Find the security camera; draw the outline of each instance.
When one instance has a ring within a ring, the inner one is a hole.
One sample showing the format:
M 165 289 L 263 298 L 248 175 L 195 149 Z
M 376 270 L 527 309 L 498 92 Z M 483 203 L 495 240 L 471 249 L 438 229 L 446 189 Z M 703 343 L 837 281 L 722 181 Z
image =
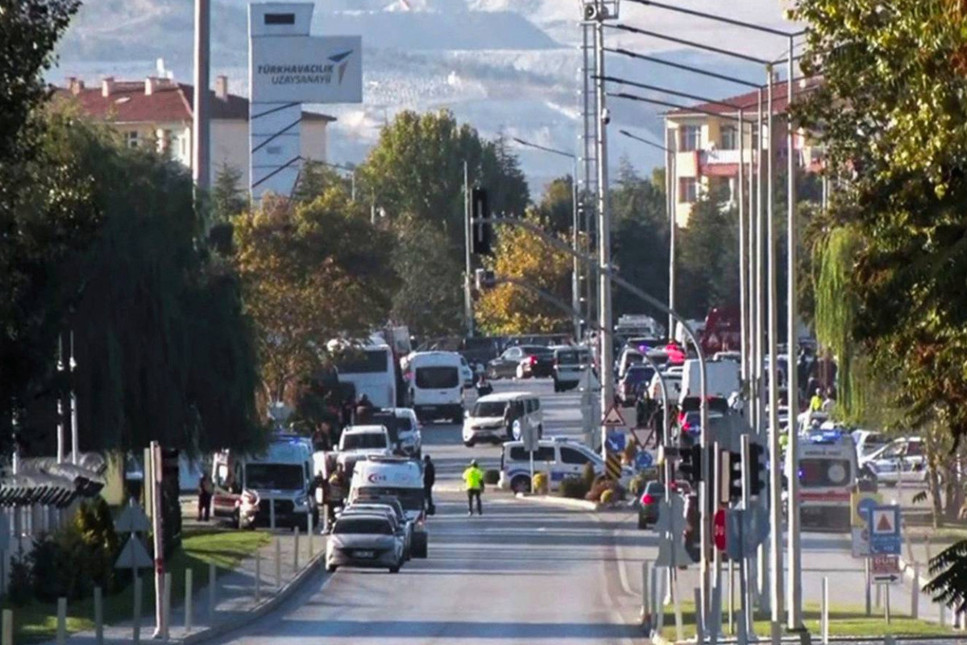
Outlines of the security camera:
M 584 18 L 588 21 L 603 20 L 608 18 L 608 10 L 603 4 L 599 4 L 598 0 L 593 0 L 590 2 L 586 2 L 584 9 Z
M 602 112 L 601 118 L 601 122 L 605 125 L 609 125 L 611 117 L 610 116 L 610 111 L 606 106 Z

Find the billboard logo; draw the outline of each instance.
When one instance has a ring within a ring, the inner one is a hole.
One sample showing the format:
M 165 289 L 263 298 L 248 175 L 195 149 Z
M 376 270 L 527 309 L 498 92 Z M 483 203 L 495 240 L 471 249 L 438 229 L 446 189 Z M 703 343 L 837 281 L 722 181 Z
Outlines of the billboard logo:
M 329 57 L 330 61 L 338 65 L 338 80 L 339 84 L 342 84 L 343 79 L 348 62 L 348 57 L 352 54 L 352 50 L 346 51 Z

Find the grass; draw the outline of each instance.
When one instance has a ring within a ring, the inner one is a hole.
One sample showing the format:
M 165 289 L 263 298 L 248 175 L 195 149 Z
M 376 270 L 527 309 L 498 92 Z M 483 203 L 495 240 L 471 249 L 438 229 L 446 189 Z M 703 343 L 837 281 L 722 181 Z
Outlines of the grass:
M 873 609 L 873 615 L 867 617 L 863 607 L 833 606 L 830 610 L 830 636 L 858 636 L 881 637 L 888 634 L 894 636 L 940 636 L 954 633 L 951 628 L 920 620 L 916 620 L 906 616 L 892 616 L 890 625 L 886 624 L 882 610 Z M 820 634 L 820 608 L 818 604 L 806 603 L 803 612 L 803 619 L 806 627 L 813 635 Z M 684 638 L 690 638 L 695 636 L 694 624 L 695 620 L 694 603 L 690 601 L 682 603 Z M 674 639 L 676 635 L 673 609 L 666 607 L 662 636 L 670 640 Z M 770 634 L 770 624 L 768 620 L 755 620 L 756 633 L 761 636 Z M 723 616 L 727 621 L 727 613 L 723 610 Z
M 166 570 L 172 573 L 171 607 L 179 606 L 184 598 L 186 570 L 192 569 L 195 589 L 200 589 L 207 584 L 209 563 L 215 563 L 219 575 L 235 568 L 244 558 L 271 540 L 269 533 L 256 531 L 218 530 L 185 532 L 181 549 L 166 564 Z M 49 640 L 56 636 L 56 604 L 33 602 L 21 607 L 14 607 L 15 641 L 21 643 Z M 134 600 L 132 589 L 129 585 L 104 600 L 104 624 L 120 623 L 132 620 Z M 94 629 L 94 616 L 93 597 L 68 603 L 67 628 L 69 632 Z M 142 616 L 154 616 L 153 579 L 146 570 L 142 575 Z

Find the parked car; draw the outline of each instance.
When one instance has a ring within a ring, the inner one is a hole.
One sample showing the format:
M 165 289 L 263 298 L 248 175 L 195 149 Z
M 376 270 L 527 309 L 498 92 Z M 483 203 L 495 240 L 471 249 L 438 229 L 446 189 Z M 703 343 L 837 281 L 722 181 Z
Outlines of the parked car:
M 851 435 L 856 445 L 857 453 L 861 460 L 887 445 L 890 441 L 882 432 L 858 429 L 852 432 Z
M 554 370 L 554 351 L 550 348 L 534 347 L 529 351 L 525 351 L 525 355 L 519 363 L 515 375 L 518 379 L 531 378 L 549 377 L 553 376 Z
M 542 353 L 549 358 L 550 350 L 546 347 L 531 345 L 518 345 L 509 347 L 499 356 L 488 363 L 487 373 L 489 378 L 493 379 L 504 378 L 516 378 L 521 361 L 537 355 L 537 353 Z M 548 359 L 544 375 L 549 377 L 551 366 Z
M 577 387 L 590 359 L 589 351 L 585 347 L 563 346 L 554 347 L 553 356 L 553 366 L 554 392 L 562 392 Z
M 885 485 L 894 485 L 900 482 L 926 482 L 927 471 L 922 439 L 918 437 L 908 437 L 895 440 L 860 460 L 860 468 L 868 471 L 875 475 L 878 482 Z
M 386 514 L 378 513 L 369 514 L 351 513 L 337 519 L 327 541 L 326 560 L 327 571 L 333 572 L 343 566 L 386 568 L 392 573 L 398 573 L 404 561 L 404 534 Z
M 400 455 L 418 458 L 422 456 L 422 436 L 421 427 L 415 411 L 411 408 L 386 408 L 373 413 L 371 421 L 374 424 L 381 424 L 387 428 L 395 453 Z
M 639 500 L 637 525 L 639 529 L 645 529 L 654 524 L 658 521 L 660 504 L 664 501 L 664 484 L 656 480 L 647 482 Z
M 401 529 L 404 535 L 404 559 L 409 561 L 413 532 L 413 523 L 407 519 L 398 500 L 394 498 L 388 498 L 378 502 L 366 500 L 362 501 L 355 501 L 344 509 L 337 517 L 343 517 L 355 514 L 369 515 L 374 514 L 385 514 L 394 522 L 394 530 Z
M 597 475 L 604 474 L 604 462 L 600 455 L 582 443 L 562 437 L 539 440 L 538 450 L 534 454 L 535 472 L 545 472 L 549 474 L 549 490 L 555 490 L 565 478 L 582 476 L 586 464 L 591 463 Z M 500 463 L 500 476 L 497 487 L 518 492 L 530 492 L 530 453 L 524 450 L 523 442 L 518 441 L 504 443 Z M 624 466 L 619 482 L 626 488 L 634 472 L 628 467 Z
M 480 441 L 491 441 L 499 443 L 504 440 L 514 439 L 514 426 L 516 421 L 525 416 L 527 423 L 538 428 L 539 435 L 543 435 L 543 415 L 539 397 L 529 392 L 503 392 L 484 396 L 478 399 L 465 416 L 462 437 L 465 446 L 471 447 Z M 509 425 L 504 417 L 508 404 L 511 408 L 512 421 Z
M 347 477 L 351 475 L 356 462 L 369 456 L 390 456 L 393 452 L 392 443 L 387 428 L 382 425 L 358 425 L 345 428 L 340 438 L 337 457 L 337 462 L 343 465 Z

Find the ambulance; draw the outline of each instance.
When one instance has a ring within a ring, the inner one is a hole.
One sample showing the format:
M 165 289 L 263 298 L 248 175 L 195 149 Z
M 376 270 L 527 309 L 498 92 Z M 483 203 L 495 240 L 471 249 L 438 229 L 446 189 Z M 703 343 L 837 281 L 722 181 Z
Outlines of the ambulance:
M 426 558 L 428 549 L 428 534 L 426 528 L 426 518 L 422 463 L 401 457 L 370 456 L 357 462 L 352 475 L 348 500 L 350 505 L 358 502 L 377 501 L 384 497 L 394 497 L 400 502 L 408 522 L 412 523 L 413 535 L 411 549 L 412 558 Z
M 851 493 L 856 489 L 859 472 L 857 455 L 854 441 L 848 433 L 835 429 L 818 431 L 801 434 L 795 468 L 799 481 L 799 505 L 803 526 L 810 524 L 821 528 L 849 530 L 850 525 L 850 505 Z M 787 474 L 789 470 L 791 452 L 787 454 Z

